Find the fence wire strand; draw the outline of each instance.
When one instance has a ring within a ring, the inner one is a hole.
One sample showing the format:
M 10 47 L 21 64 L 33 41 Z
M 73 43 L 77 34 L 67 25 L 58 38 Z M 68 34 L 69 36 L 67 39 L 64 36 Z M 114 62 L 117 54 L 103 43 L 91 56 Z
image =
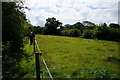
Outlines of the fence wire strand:
M 42 60 L 48 73 L 51 79 L 52 80 L 53 80 L 53 78 L 49 69 L 45 61 L 44 57 L 42 57 Z M 35 39 L 35 43 L 39 53 L 42 53 L 40 49 L 36 40 L 36 37 Z

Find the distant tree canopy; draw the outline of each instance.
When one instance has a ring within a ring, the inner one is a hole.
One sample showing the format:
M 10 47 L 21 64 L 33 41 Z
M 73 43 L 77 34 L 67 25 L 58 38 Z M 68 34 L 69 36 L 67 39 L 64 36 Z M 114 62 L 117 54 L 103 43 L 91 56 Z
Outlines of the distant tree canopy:
M 62 23 L 57 20 L 55 20 L 57 19 L 53 17 L 51 18 L 46 19 L 45 29 L 44 30 L 44 34 L 55 35 L 59 34 L 58 31 L 58 29 L 57 28 L 62 26 Z
M 96 28 L 96 36 L 98 39 L 102 39 L 105 40 L 107 38 L 108 34 L 108 28 L 106 23 L 105 23 L 103 24 L 102 24 Z
M 67 24 L 63 27 L 70 29 L 71 27 L 71 25 L 69 24 Z
M 43 34 L 43 31 L 44 27 L 37 26 L 33 26 L 33 30 L 35 34 Z
M 93 23 L 89 21 L 83 21 L 83 26 L 84 24 L 85 28 L 90 29 L 94 29 L 96 25 Z
M 109 27 L 114 28 L 120 28 L 120 25 L 119 24 L 111 23 L 110 23 Z
M 95 24 L 89 21 L 83 21 L 83 25 L 86 26 L 95 26 Z
M 83 24 L 79 22 L 76 23 L 72 25 L 73 27 L 74 28 L 82 30 L 85 28 Z
M 80 30 L 79 30 L 75 28 L 76 29 L 70 29 L 62 30 L 60 34 L 60 35 L 65 36 L 74 37 L 78 37 L 82 34 L 80 34 Z
M 27 30 L 30 25 L 31 24 L 27 21 L 26 16 L 22 10 L 24 8 L 22 3 L 17 3 L 17 4 L 14 2 L 3 2 L 2 5 L 2 46 L 3 44 L 2 49 L 2 57 L 3 55 L 2 60 L 3 58 L 2 63 L 3 63 L 2 67 L 3 65 L 2 73 L 3 71 L 2 75 L 3 73 L 3 78 L 15 78 L 15 76 L 14 76 L 17 71 L 18 67 L 16 67 L 17 62 L 21 60 L 19 59 L 23 56 L 22 49 L 24 44 L 23 39 L 27 33 Z M 22 4 L 21 6 L 19 5 Z
M 106 23 L 100 24 L 98 25 L 92 22 L 88 21 L 84 21 L 81 23 L 82 22 L 77 22 L 74 24 L 73 25 L 67 24 L 63 26 L 62 27 L 62 23 L 57 20 L 55 20 L 57 19 L 53 17 L 51 18 L 46 19 L 46 22 L 45 27 L 44 27 L 40 29 L 40 26 L 39 29 L 41 30 L 36 31 L 39 33 L 40 31 L 40 34 L 55 35 L 67 36 L 72 37 L 76 37 L 89 38 L 94 39 L 94 38 L 96 39 L 105 40 L 120 41 L 120 25 L 118 25 L 120 24 L 110 23 L 108 27 Z M 59 29 L 57 28 L 60 27 Z

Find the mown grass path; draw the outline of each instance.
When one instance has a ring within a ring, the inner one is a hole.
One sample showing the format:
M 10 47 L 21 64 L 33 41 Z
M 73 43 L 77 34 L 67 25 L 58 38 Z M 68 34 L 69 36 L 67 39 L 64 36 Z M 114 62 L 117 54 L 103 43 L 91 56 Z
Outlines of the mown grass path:
M 53 77 L 56 78 L 100 78 L 98 77 L 105 78 L 117 78 L 119 77 L 120 69 L 119 71 L 120 62 L 120 58 L 118 54 L 119 51 L 118 46 L 119 46 L 117 42 L 108 41 L 98 40 L 86 39 L 80 38 L 64 37 L 58 36 L 40 35 L 36 35 L 36 39 L 46 61 L 51 72 Z

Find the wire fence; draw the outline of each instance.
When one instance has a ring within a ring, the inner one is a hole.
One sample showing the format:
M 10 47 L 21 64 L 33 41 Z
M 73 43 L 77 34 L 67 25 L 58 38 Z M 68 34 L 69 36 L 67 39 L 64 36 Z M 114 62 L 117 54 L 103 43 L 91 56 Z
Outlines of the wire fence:
M 45 77 L 43 77 L 43 74 L 42 74 L 42 76 L 40 76 L 40 73 L 44 73 L 43 71 L 41 71 L 42 69 L 41 68 L 43 67 L 41 66 L 42 63 L 44 64 L 45 68 L 47 71 L 48 74 L 48 73 L 51 80 L 53 80 L 53 78 L 49 69 L 48 66 L 43 56 L 42 56 L 42 53 L 39 47 L 36 38 L 34 39 L 34 52 L 36 54 L 36 73 L 39 73 L 37 74 L 38 76 L 37 77 L 38 77 L 38 80 L 39 80 L 39 77 L 45 78 Z M 42 61 L 42 63 L 40 62 L 39 61 Z M 39 57 L 41 60 L 39 60 Z M 38 55 L 37 53 L 39 53 Z M 37 60 L 39 60 L 38 62 Z M 38 69 L 39 71 L 37 71 Z M 39 56 L 40 55 L 40 56 Z M 38 59 L 37 58 L 38 58 Z M 40 69 L 40 70 L 39 70 Z M 40 72 L 39 72 L 40 71 Z

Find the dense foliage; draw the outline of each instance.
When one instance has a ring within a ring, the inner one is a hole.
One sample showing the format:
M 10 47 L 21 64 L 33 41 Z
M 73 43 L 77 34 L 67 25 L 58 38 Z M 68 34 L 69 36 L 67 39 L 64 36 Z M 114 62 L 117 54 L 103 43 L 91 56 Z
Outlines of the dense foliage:
M 79 37 L 80 35 L 80 30 L 79 30 L 75 28 L 76 29 L 71 29 L 61 30 L 61 35 L 64 36 L 75 37 Z
M 23 39 L 27 33 L 27 29 L 29 29 L 26 27 L 30 26 L 30 23 L 27 21 L 26 16 L 23 11 L 24 7 L 23 8 L 23 3 L 19 2 L 20 3 L 10 2 L 3 2 L 2 5 L 2 42 L 3 46 L 2 51 L 2 70 L 3 78 L 15 78 L 15 75 L 20 66 L 18 68 L 18 63 L 20 60 L 22 56 L 23 58 L 23 50 L 22 50 L 24 46 L 23 43 Z
M 45 29 L 44 30 L 44 34 L 54 35 L 58 35 L 59 33 L 58 29 L 56 28 L 59 27 L 63 24 L 57 20 L 55 20 L 57 19 L 53 17 L 51 18 L 46 19 Z
M 39 34 L 56 35 L 65 36 L 74 37 L 78 37 L 94 39 L 105 40 L 116 41 L 120 41 L 120 26 L 119 24 L 111 23 L 108 25 L 106 23 L 100 24 L 98 25 L 89 21 L 84 21 L 81 23 L 82 22 L 77 22 L 74 24 L 73 25 L 67 24 L 63 26 L 62 27 L 62 23 L 57 20 L 55 19 L 57 18 L 52 17 L 54 18 L 50 18 L 46 19 L 46 23 L 44 28 L 43 26 L 42 28 L 39 26 L 35 27 L 37 26 L 34 27 L 35 32 Z

